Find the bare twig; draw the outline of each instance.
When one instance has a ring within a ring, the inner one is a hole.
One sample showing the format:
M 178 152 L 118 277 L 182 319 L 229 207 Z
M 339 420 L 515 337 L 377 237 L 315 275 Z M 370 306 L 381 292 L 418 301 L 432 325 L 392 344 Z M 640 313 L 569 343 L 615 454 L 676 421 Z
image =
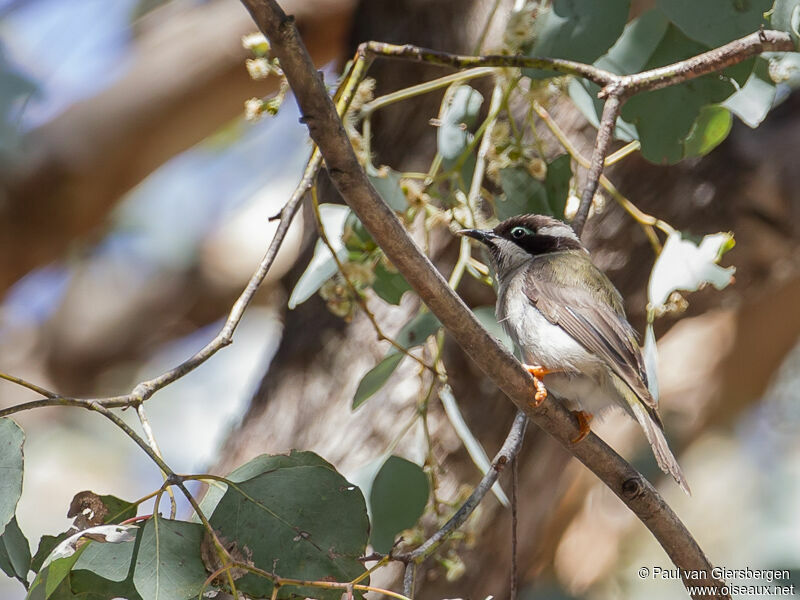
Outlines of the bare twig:
M 562 74 L 579 76 L 594 82 L 603 87 L 613 83 L 620 76 L 594 66 L 567 60 L 542 57 L 532 57 L 517 55 L 486 55 L 480 56 L 460 55 L 409 45 L 396 45 L 380 42 L 371 41 L 363 43 L 359 46 L 358 53 L 363 56 L 405 60 L 461 69 L 492 66 L 497 67 L 529 68 L 555 71 Z
M 612 139 L 617 117 L 621 108 L 622 101 L 622 94 L 612 93 L 605 101 L 601 120 L 599 124 L 587 180 L 583 191 L 579 208 L 572 222 L 572 226 L 576 234 L 580 236 L 589 213 L 605 162 Z
M 370 183 L 360 166 L 323 81 L 312 62 L 292 21 L 274 0 L 242 0 L 263 33 L 268 37 L 294 92 L 310 134 L 325 158 L 327 169 L 336 188 L 392 262 L 465 351 L 518 407 L 595 473 L 648 527 L 681 572 L 712 572 L 711 564 L 687 529 L 653 487 L 633 468 L 593 433 L 577 445 L 570 441 L 577 433 L 576 421 L 560 403 L 547 401 L 537 408 L 528 404 L 535 393 L 532 379 L 513 356 L 483 329 L 475 317 L 409 236 L 402 224 Z M 717 585 L 717 581 L 709 576 L 702 584 Z
M 518 594 L 518 566 L 517 562 L 518 530 L 518 480 L 519 460 L 518 456 L 514 456 L 511 462 L 512 477 L 511 492 L 511 558 L 510 581 L 509 600 L 517 600 Z
M 163 457 L 146 413 L 144 405 L 140 403 L 136 406 L 136 410 L 145 438 L 152 449 L 159 457 Z M 171 487 L 167 487 L 167 491 L 170 501 L 170 518 L 175 519 L 177 512 L 177 505 L 175 499 L 174 492 Z M 162 475 L 166 483 L 168 478 L 168 474 L 162 470 Z

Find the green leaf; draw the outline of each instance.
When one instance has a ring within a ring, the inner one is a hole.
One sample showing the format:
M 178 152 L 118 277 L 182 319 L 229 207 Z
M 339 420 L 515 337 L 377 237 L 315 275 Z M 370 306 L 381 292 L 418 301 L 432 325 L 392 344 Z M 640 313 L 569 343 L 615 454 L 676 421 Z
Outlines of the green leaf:
M 15 516 L 6 527 L 0 539 L 0 567 L 9 577 L 13 577 L 17 579 L 25 585 L 27 585 L 27 575 L 30 569 L 31 561 L 31 554 L 28 541 L 20 529 Z
M 22 491 L 23 471 L 23 454 L 24 432 L 11 418 L 1 418 L 0 423 L 0 473 L 2 473 L 2 485 L 0 485 L 0 535 L 14 516 L 17 504 Z
M 319 239 L 316 244 L 313 256 L 308 266 L 298 281 L 289 298 L 288 307 L 293 309 L 307 300 L 329 279 L 337 272 L 337 266 L 329 248 Z M 347 250 L 341 238 L 343 233 L 347 217 L 350 213 L 350 209 L 345 205 L 323 204 L 319 207 L 323 230 L 341 262 L 346 262 L 348 255 Z
M 623 107 L 621 113 L 624 119 L 635 124 L 642 144 L 641 152 L 646 159 L 655 163 L 674 163 L 684 158 L 684 141 L 688 136 L 704 105 L 721 102 L 735 91 L 733 84 L 714 75 L 707 75 L 678 85 L 635 95 Z M 693 56 L 708 49 L 689 39 L 674 26 L 670 25 L 664 37 L 644 68 L 648 69 L 669 64 Z
M 603 101 L 597 97 L 600 87 L 592 83 L 574 78 L 569 81 L 567 89 L 570 99 L 593 127 L 598 128 L 603 108 Z M 616 139 L 629 142 L 639 138 L 635 126 L 618 117 L 614 133 Z
M 466 85 L 460 85 L 453 92 L 450 104 L 443 112 L 440 125 L 437 131 L 437 150 L 442 157 L 446 168 L 459 158 L 473 138 L 468 129 L 474 125 L 483 102 L 483 96 L 475 89 Z
M 771 7 L 774 0 L 679 0 L 658 0 L 658 6 L 685 35 L 694 40 L 710 47 L 717 47 L 756 31 L 766 23 L 763 16 Z
M 394 339 L 400 345 L 408 349 L 418 346 L 424 343 L 427 338 L 435 333 L 441 328 L 441 324 L 437 317 L 431 312 L 426 310 L 420 312 L 400 330 Z M 392 347 L 387 354 L 392 354 L 400 352 Z
M 402 187 L 400 174 L 388 167 L 384 166 L 379 169 L 375 169 L 370 163 L 367 167 L 367 173 L 369 180 L 387 204 L 396 212 L 404 212 L 408 207 L 408 201 Z
M 136 589 L 144 600 L 182 600 L 197 597 L 207 576 L 200 554 L 200 547 L 204 531 L 200 524 L 165 519 L 155 515 L 144 524 L 138 551 L 133 579 Z
M 352 409 L 354 410 L 360 406 L 379 390 L 380 390 L 406 355 L 399 353 L 394 353 L 387 356 L 380 362 L 366 373 L 359 383 L 352 402 Z
M 757 127 L 764 119 L 772 107 L 775 97 L 776 89 L 769 72 L 769 62 L 759 56 L 756 60 L 755 66 L 744 86 L 724 101 L 723 106 L 735 114 L 746 124 L 752 128 Z
M 30 569 L 34 572 L 38 573 L 42 567 L 45 560 L 55 548 L 61 542 L 71 535 L 70 532 L 64 532 L 56 536 L 48 535 L 43 535 L 39 542 L 39 544 L 36 552 L 32 559 Z
M 379 297 L 391 304 L 399 305 L 401 299 L 404 292 L 412 289 L 401 273 L 387 270 L 380 262 L 374 269 L 375 279 L 372 284 L 372 288 Z
M 117 524 L 136 516 L 138 508 L 139 507 L 135 504 L 112 495 L 100 495 L 99 497 L 109 512 L 104 519 L 104 524 Z
M 105 579 L 89 571 L 82 570 L 80 571 L 72 571 L 62 583 L 58 591 L 52 596 L 52 600 L 108 600 L 112 598 L 123 598 L 127 600 L 142 600 L 133 583 L 132 578 L 121 581 L 113 581 Z
M 569 193 L 569 185 L 572 177 L 571 160 L 569 154 L 564 154 L 557 157 L 548 163 L 546 176 L 544 184 L 547 195 L 547 199 L 551 214 L 557 218 L 563 219 L 567 200 Z
M 69 556 L 51 559 L 51 556 L 48 555 L 34 580 L 30 586 L 26 600 L 46 600 L 54 594 L 64 580 L 69 574 L 72 567 L 86 546 L 82 546 Z
M 398 533 L 415 525 L 424 511 L 429 496 L 429 484 L 428 479 L 422 468 L 416 464 L 397 456 L 390 456 L 383 465 L 374 480 L 371 488 L 370 501 L 372 519 L 371 523 L 372 527 L 370 542 L 377 552 L 388 553 L 393 546 L 395 537 Z
M 669 21 L 660 10 L 649 10 L 626 25 L 622 34 L 608 51 L 595 62 L 596 66 L 618 74 L 630 74 L 642 71 L 667 31 Z M 598 96 L 601 87 L 591 82 L 573 77 L 568 84 L 568 94 L 576 106 L 596 129 L 601 118 L 604 102 Z M 638 133 L 635 126 L 618 116 L 615 131 L 615 138 L 628 142 L 638 139 Z
M 311 580 L 349 581 L 364 573 L 364 566 L 357 560 L 366 548 L 369 527 L 364 499 L 360 491 L 331 467 L 310 453 L 303 453 L 314 458 L 303 464 L 296 458 L 285 462 L 295 464 L 274 468 L 234 485 L 230 485 L 211 516 L 211 524 L 228 543 L 232 543 L 251 560 L 255 566 L 283 577 Z M 249 573 L 237 581 L 237 588 L 246 594 L 258 597 L 269 596 L 273 587 L 271 582 Z M 288 586 L 280 587 L 277 598 L 288 598 L 295 595 L 338 600 L 342 591 Z
M 721 143 L 727 137 L 732 125 L 732 116 L 726 108 L 716 105 L 709 105 L 702 108 L 698 117 L 684 144 L 684 157 L 702 156 L 707 154 Z
M 691 241 L 683 238 L 680 232 L 673 232 L 668 237 L 651 273 L 648 285 L 648 302 L 651 310 L 664 304 L 672 292 L 677 290 L 694 291 L 709 283 L 719 290 L 732 283 L 735 267 L 722 268 L 716 264 L 724 253 L 733 246 L 734 241 L 731 233 L 720 233 L 705 236 L 698 245 Z
M 80 556 L 73 567 L 73 571 L 81 569 L 93 572 L 104 579 L 117 582 L 123 581 L 132 573 L 131 564 L 134 558 L 134 552 L 137 540 L 132 540 L 127 542 L 115 543 L 105 543 L 93 541 L 88 542 Z M 136 532 L 137 539 L 141 541 L 143 528 Z
M 626 25 L 622 34 L 605 55 L 601 57 L 595 62 L 596 66 L 609 70 L 617 74 L 630 74 L 642 71 L 664 36 L 669 25 L 669 21 L 661 11 L 653 9 L 644 13 Z
M 630 7 L 630 0 L 605 0 L 601 2 L 594 0 L 553 0 L 551 9 L 540 16 L 535 23 L 535 42 L 527 55 L 567 59 L 587 63 L 592 63 L 610 48 L 622 33 L 627 20 Z M 556 76 L 557 72 L 527 69 L 522 72 L 531 78 L 544 78 Z
M 358 253 L 372 252 L 377 246 L 373 239 L 363 224 L 354 213 L 350 212 L 346 217 L 345 224 L 342 234 L 342 239 L 348 251 Z
M 496 198 L 495 209 L 496 215 L 501 221 L 516 215 L 530 213 L 549 215 L 553 216 L 548 201 L 545 185 L 533 177 L 525 168 L 516 166 L 500 170 L 501 187 L 504 193 L 502 197 Z
M 800 0 L 776 0 L 770 18 L 770 25 L 772 28 L 786 32 L 790 34 L 796 46 L 800 43 Z
M 383 386 L 406 355 L 392 346 L 382 361 L 365 374 L 359 384 L 352 403 L 352 409 L 356 409 L 379 390 Z M 438 319 L 430 311 L 422 311 L 402 328 L 394 339 L 400 346 L 409 349 L 423 344 L 427 338 L 437 332 L 441 325 Z
M 227 480 L 234 482 L 242 482 L 268 471 L 280 468 L 315 465 L 327 467 L 333 469 L 332 465 L 314 453 L 309 451 L 292 450 L 287 454 L 272 455 L 264 454 L 260 455 L 234 470 L 226 476 Z M 213 513 L 217 505 L 227 490 L 227 484 L 218 481 L 208 480 L 209 489 L 200 504 L 204 514 L 209 515 Z

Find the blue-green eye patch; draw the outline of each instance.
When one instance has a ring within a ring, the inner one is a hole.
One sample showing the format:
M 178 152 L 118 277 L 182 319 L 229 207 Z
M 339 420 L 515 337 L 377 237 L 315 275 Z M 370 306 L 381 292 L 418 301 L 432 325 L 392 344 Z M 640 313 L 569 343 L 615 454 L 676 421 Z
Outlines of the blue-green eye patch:
M 526 227 L 522 226 L 517 226 L 510 230 L 510 235 L 512 239 L 517 240 L 523 239 L 527 236 L 533 236 L 534 232 L 530 229 Z

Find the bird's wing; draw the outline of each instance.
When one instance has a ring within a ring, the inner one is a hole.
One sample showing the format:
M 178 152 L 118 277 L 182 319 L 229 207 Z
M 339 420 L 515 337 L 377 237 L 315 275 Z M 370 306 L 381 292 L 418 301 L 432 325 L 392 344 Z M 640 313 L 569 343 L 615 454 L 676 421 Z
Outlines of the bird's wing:
M 583 346 L 586 350 L 602 358 L 616 375 L 640 398 L 656 421 L 661 423 L 655 410 L 656 404 L 647 387 L 647 376 L 635 332 L 625 317 L 621 296 L 603 273 L 596 268 L 585 253 L 571 251 L 542 256 L 533 261 L 526 274 L 527 280 L 524 288 L 529 299 L 548 321 L 560 327 Z M 555 260 L 559 261 L 558 269 L 554 270 Z

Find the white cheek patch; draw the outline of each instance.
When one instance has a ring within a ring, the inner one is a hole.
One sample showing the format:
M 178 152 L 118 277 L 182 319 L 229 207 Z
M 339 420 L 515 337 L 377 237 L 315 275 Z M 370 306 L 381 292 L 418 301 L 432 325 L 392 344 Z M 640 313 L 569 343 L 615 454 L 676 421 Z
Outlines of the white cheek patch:
M 539 235 L 543 235 L 555 237 L 564 237 L 579 241 L 572 228 L 564 224 L 558 224 L 539 228 L 537 232 Z

